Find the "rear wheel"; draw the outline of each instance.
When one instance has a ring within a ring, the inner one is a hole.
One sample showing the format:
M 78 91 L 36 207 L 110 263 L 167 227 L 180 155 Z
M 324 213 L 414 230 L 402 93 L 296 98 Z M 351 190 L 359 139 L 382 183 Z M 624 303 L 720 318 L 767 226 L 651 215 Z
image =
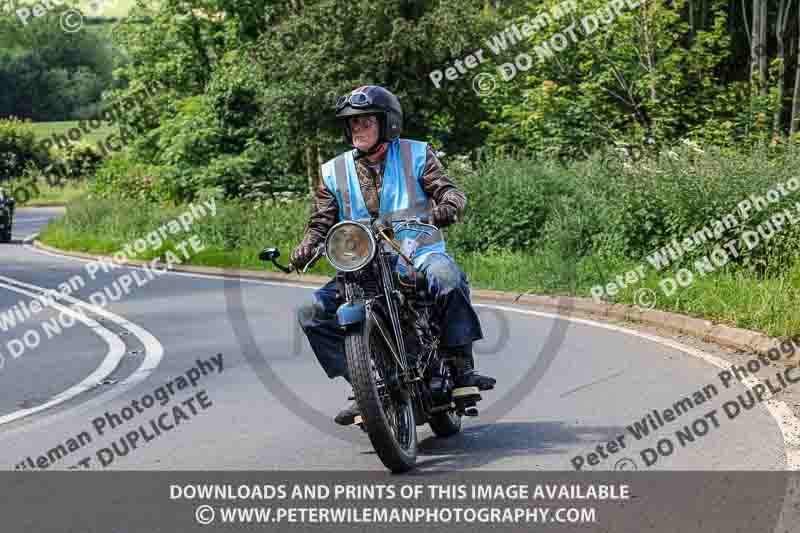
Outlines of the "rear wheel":
M 407 393 L 398 386 L 399 368 L 384 337 L 392 340 L 391 329 L 381 316 L 372 312 L 361 327 L 344 338 L 348 366 L 356 399 L 362 416 L 365 429 L 376 452 L 384 465 L 395 474 L 410 471 L 415 465 L 417 452 L 417 440 L 415 419 L 411 399 Z
M 0 232 L 0 243 L 7 243 L 11 242 L 12 238 L 12 233 L 10 229 L 5 231 Z

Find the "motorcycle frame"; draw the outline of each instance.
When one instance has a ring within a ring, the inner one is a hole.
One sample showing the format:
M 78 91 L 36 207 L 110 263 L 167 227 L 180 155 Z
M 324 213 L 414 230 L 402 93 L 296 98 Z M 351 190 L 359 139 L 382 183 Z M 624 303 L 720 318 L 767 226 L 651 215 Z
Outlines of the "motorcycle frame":
M 387 339 L 385 330 L 378 326 L 400 368 L 401 385 L 405 387 L 412 398 L 414 409 L 418 415 L 425 415 L 416 421 L 422 425 L 429 418 L 431 406 L 425 404 L 415 385 L 423 381 L 425 371 L 431 363 L 438 344 L 438 337 L 430 344 L 420 339 L 421 347 L 420 360 L 425 362 L 419 365 L 410 366 L 404 337 L 402 333 L 398 298 L 402 298 L 401 293 L 395 286 L 392 276 L 393 270 L 389 261 L 391 253 L 385 250 L 381 244 L 387 238 L 379 232 L 374 232 L 370 226 L 363 224 L 365 228 L 374 237 L 377 244 L 374 257 L 358 270 L 352 271 L 337 270 L 337 285 L 343 288 L 344 301 L 337 310 L 337 315 L 346 306 L 351 307 L 363 304 L 359 300 L 363 299 L 364 312 L 359 318 L 347 320 L 346 328 L 369 320 L 376 309 L 385 314 L 391 326 L 393 339 Z M 354 278 L 363 275 L 364 270 L 376 267 L 380 275 L 379 283 L 382 293 L 369 298 L 363 298 L 360 285 Z M 375 323 L 380 325 L 380 320 Z M 332 229 L 329 236 L 333 233 Z

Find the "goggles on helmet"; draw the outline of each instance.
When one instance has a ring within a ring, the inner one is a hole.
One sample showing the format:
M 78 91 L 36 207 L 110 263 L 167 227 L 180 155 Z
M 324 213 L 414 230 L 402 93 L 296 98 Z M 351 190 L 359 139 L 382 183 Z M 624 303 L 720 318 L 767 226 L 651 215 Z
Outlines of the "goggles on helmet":
M 340 96 L 337 101 L 336 109 L 337 113 L 349 105 L 354 108 L 359 109 L 370 107 L 372 104 L 372 99 L 365 93 L 357 92 L 348 95 Z

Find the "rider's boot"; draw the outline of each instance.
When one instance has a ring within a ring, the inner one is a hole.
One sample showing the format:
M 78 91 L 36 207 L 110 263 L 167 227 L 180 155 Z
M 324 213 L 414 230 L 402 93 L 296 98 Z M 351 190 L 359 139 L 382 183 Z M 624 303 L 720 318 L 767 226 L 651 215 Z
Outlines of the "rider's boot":
M 338 413 L 334 419 L 337 424 L 345 426 L 356 424 L 363 424 L 363 422 L 357 402 L 355 400 L 344 409 Z M 344 379 L 352 385 L 349 374 L 345 371 Z
M 472 351 L 472 343 L 449 348 L 448 352 L 455 357 L 454 389 L 452 394 L 458 409 L 469 414 L 477 414 L 476 403 L 481 399 L 480 390 L 492 390 L 497 380 L 493 378 L 479 374 L 474 370 L 474 359 Z
M 337 414 L 334 420 L 337 424 L 345 426 L 361 423 L 362 422 L 359 408 L 357 402 L 354 401 Z

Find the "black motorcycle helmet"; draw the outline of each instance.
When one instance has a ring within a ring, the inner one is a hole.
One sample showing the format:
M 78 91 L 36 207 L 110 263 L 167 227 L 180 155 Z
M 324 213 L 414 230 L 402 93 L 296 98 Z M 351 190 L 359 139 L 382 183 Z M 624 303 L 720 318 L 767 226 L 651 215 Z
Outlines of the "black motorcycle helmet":
M 369 85 L 360 87 L 346 95 L 339 97 L 336 107 L 336 119 L 343 123 L 345 138 L 348 144 L 353 145 L 352 134 L 347 118 L 357 116 L 374 115 L 378 118 L 379 132 L 377 142 L 366 152 L 359 151 L 359 156 L 375 153 L 383 142 L 388 142 L 398 138 L 402 130 L 403 112 L 398 98 L 388 90 L 380 86 Z

